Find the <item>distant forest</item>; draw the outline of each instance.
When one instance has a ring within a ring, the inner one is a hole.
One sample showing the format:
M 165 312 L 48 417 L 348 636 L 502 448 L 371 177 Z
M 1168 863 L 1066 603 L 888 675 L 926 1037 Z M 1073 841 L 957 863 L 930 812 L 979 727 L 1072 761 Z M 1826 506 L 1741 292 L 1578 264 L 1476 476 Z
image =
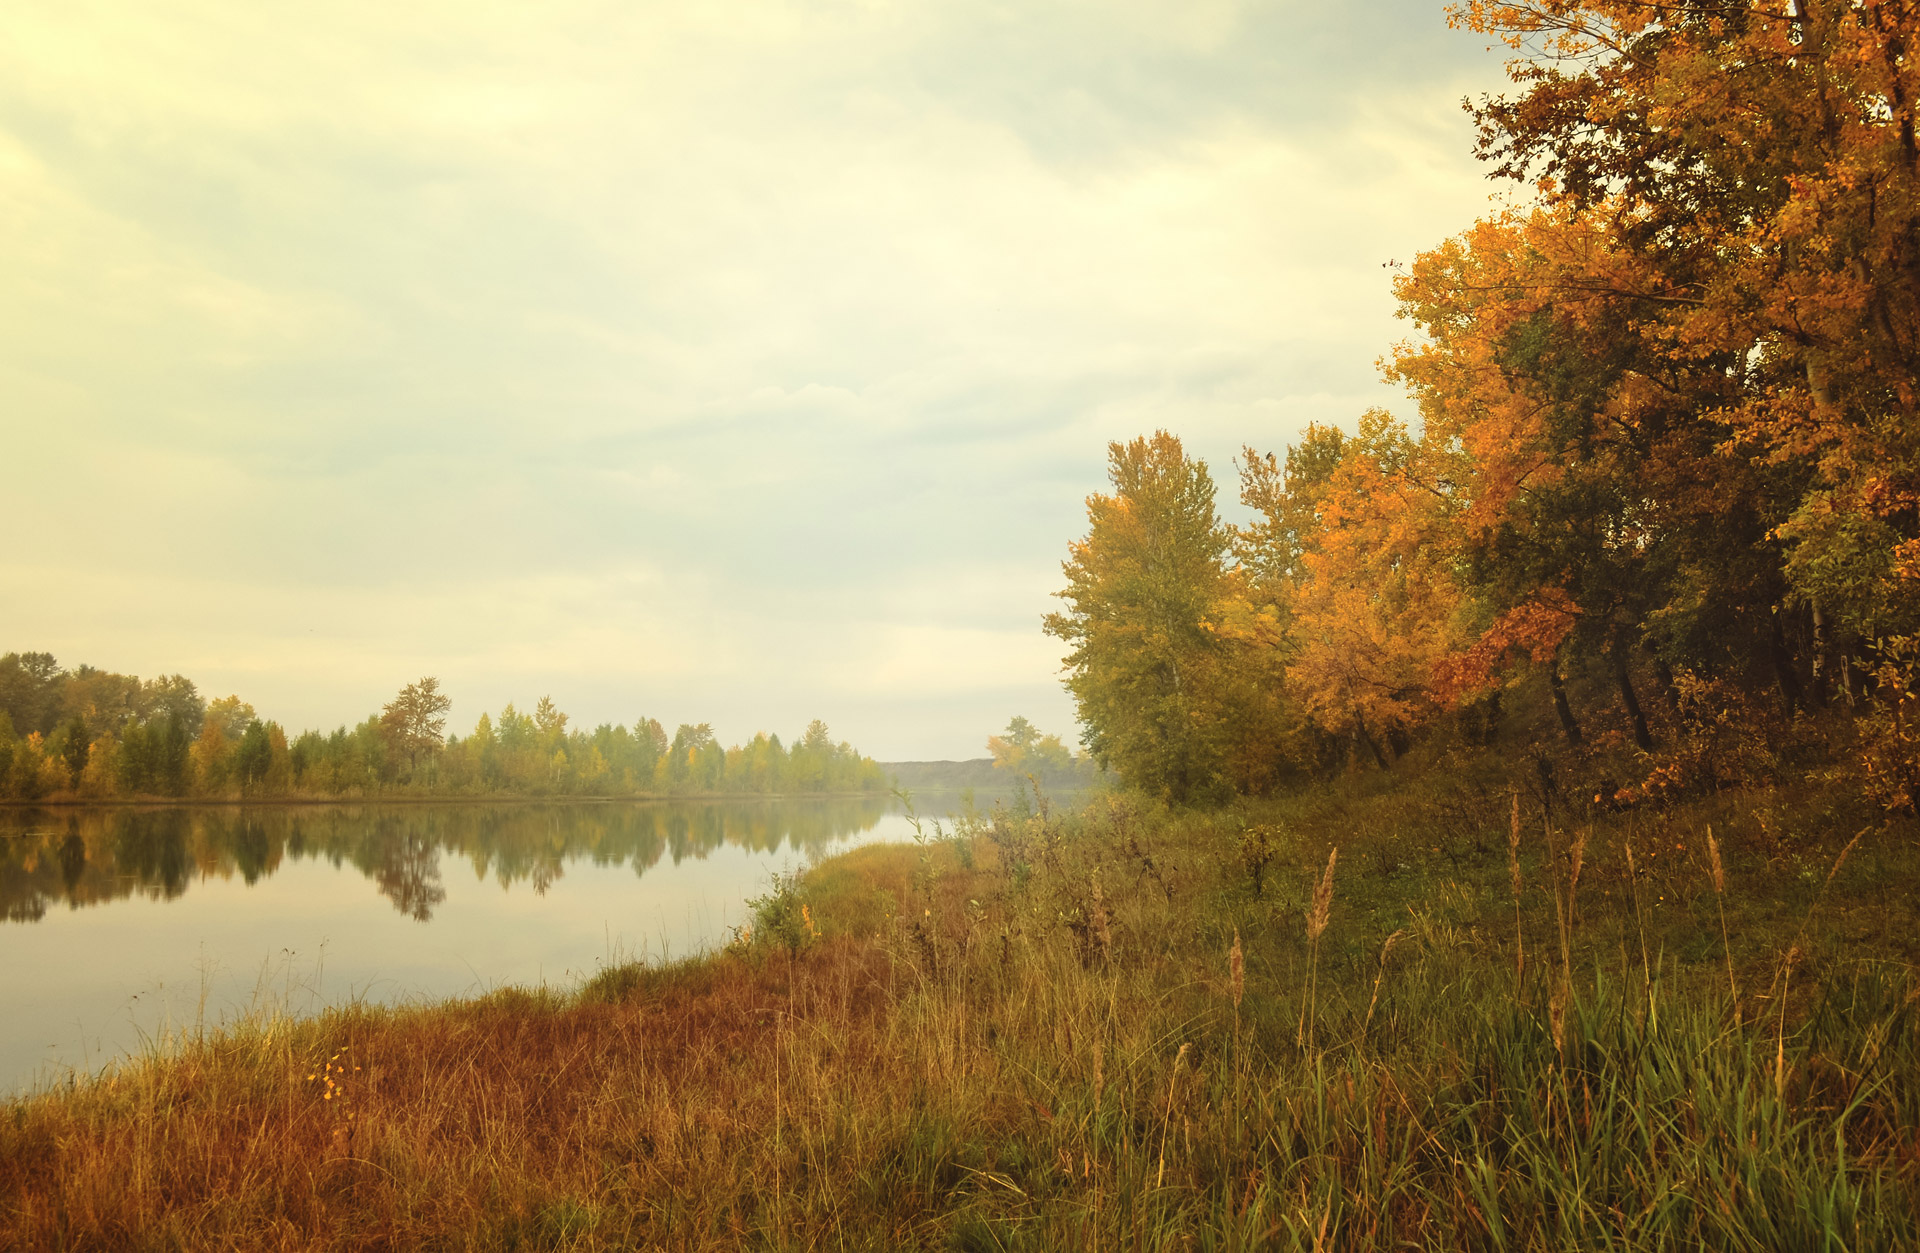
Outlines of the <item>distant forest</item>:
M 191 681 L 177 674 L 145 680 L 84 665 L 64 670 L 49 652 L 0 655 L 0 799 L 402 797 L 428 795 L 597 796 L 848 793 L 885 791 L 891 784 L 884 769 L 814 720 L 789 746 L 766 732 L 741 745 L 722 747 L 709 724 L 680 724 L 670 736 L 659 721 L 642 717 L 630 727 L 607 723 L 585 732 L 544 697 L 527 713 L 510 704 L 497 715 L 483 714 L 466 737 L 444 731 L 450 700 L 430 676 L 407 686 L 391 702 L 356 725 L 292 736 L 234 695 L 206 701 Z

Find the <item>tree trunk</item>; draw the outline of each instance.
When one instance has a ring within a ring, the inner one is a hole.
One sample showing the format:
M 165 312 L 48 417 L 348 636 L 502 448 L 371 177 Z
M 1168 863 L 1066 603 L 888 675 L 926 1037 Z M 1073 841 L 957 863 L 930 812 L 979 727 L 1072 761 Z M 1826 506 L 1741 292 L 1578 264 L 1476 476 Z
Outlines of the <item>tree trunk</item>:
M 1616 668 L 1616 678 L 1623 706 L 1629 718 L 1636 744 L 1644 751 L 1649 751 L 1655 746 L 1623 656 Z
M 1803 688 L 1785 639 L 1779 616 L 1776 612 L 1771 618 L 1771 630 L 1769 642 L 1769 653 L 1776 674 L 1776 678 L 1790 713 L 1804 705 L 1805 701 Z
M 1811 606 L 1812 635 L 1811 684 L 1811 694 L 1814 707 L 1818 709 L 1826 709 L 1830 703 L 1829 680 L 1827 670 L 1828 635 L 1825 617 L 1819 602 L 1815 600 Z
M 1677 713 L 1679 709 L 1679 695 L 1673 672 L 1665 659 L 1656 656 L 1653 663 L 1654 673 L 1662 695 L 1671 712 Z
M 1495 690 L 1466 704 L 1458 710 L 1457 717 L 1461 735 L 1469 743 L 1478 747 L 1489 747 L 1497 741 L 1502 710 L 1499 690 Z
M 1383 771 L 1390 770 L 1390 766 L 1380 747 L 1366 729 L 1363 716 L 1356 707 L 1355 712 L 1355 735 L 1370 751 L 1376 762 Z
M 1583 741 L 1581 729 L 1570 708 L 1560 670 L 1557 663 L 1550 668 L 1549 679 L 1555 711 L 1569 745 L 1580 745 Z

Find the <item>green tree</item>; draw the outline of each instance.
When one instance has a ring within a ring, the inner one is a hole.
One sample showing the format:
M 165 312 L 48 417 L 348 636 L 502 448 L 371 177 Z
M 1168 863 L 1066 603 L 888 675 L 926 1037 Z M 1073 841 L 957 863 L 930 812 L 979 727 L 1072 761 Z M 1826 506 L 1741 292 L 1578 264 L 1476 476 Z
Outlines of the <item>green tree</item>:
M 674 784 L 684 787 L 696 787 L 700 785 L 700 754 L 715 742 L 711 726 L 705 723 L 679 725 L 668 750 L 669 777 Z
M 199 734 L 207 708 L 206 702 L 200 697 L 194 684 L 182 675 L 164 675 L 142 684 L 139 700 L 141 721 L 163 725 L 168 718 L 178 718 L 183 731 L 190 740 Z
M 243 791 L 264 781 L 273 762 L 273 749 L 267 726 L 257 719 L 250 722 L 242 734 L 232 762 L 233 771 L 239 778 Z
M 60 688 L 66 676 L 53 655 L 41 651 L 0 655 L 0 709 L 7 712 L 17 735 L 24 736 L 32 733 L 51 734 L 57 725 L 60 712 Z
M 1069 643 L 1067 686 L 1077 702 L 1085 743 L 1098 763 L 1115 769 L 1130 783 L 1180 802 L 1219 788 L 1222 781 L 1221 708 L 1216 681 L 1223 641 L 1209 626 L 1209 618 L 1233 590 L 1225 560 L 1229 538 L 1216 517 L 1214 484 L 1204 464 L 1187 458 L 1178 439 L 1163 431 L 1109 448 L 1109 474 L 1114 494 L 1088 497 L 1089 533 L 1073 544 L 1065 564 L 1067 611 L 1046 616 L 1045 631 Z
M 668 753 L 669 741 L 663 726 L 657 719 L 643 718 L 636 722 L 633 731 L 636 743 L 634 773 L 643 788 L 650 784 L 658 763 Z
M 193 742 L 184 719 L 177 711 L 167 715 L 154 740 L 149 760 L 152 764 L 152 781 L 164 794 L 177 796 L 185 793 L 189 783 L 190 749 Z M 155 729 L 149 726 L 149 736 Z
M 77 788 L 86 766 L 91 739 L 85 721 L 75 714 L 65 729 L 61 754 L 70 776 L 72 786 Z

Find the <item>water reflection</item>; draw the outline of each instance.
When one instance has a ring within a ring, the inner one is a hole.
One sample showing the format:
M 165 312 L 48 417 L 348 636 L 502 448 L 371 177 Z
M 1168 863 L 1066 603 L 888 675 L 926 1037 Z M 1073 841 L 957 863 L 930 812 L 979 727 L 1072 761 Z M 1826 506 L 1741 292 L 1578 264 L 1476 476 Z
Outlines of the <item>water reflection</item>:
M 368 805 L 0 811 L 0 910 L 17 925 L 0 924 L 0 1093 L 100 1065 L 174 1029 L 212 1025 L 254 1011 L 303 1014 L 335 1005 L 471 995 L 502 986 L 571 985 L 613 960 L 668 959 L 722 944 L 773 873 L 860 842 L 911 839 L 912 828 L 882 799 L 417 806 Z
M 425 923 L 446 899 L 441 857 L 458 858 L 504 887 L 524 883 L 541 896 L 563 876 L 567 863 L 585 859 L 600 867 L 630 867 L 637 874 L 726 846 L 758 853 L 811 852 L 874 828 L 889 809 L 884 798 L 854 798 L 803 803 L 735 803 L 583 806 L 577 805 L 344 806 L 256 808 L 19 810 L 0 812 L 0 910 L 8 922 L 35 923 L 60 904 L 76 909 L 132 898 L 175 900 L 204 878 L 239 879 L 250 887 L 276 874 L 287 861 L 317 860 L 358 870 L 404 915 Z

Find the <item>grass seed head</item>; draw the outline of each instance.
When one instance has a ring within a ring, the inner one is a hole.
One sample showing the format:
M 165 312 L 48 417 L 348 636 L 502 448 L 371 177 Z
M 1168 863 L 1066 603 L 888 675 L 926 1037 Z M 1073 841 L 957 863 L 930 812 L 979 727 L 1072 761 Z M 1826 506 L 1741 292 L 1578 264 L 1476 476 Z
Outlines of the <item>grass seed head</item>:
M 1522 881 L 1518 853 L 1520 844 L 1521 826 L 1519 795 L 1517 790 L 1513 793 L 1511 822 L 1508 845 L 1510 877 L 1512 894 L 1515 900 L 1519 900 L 1522 894 Z
M 1325 870 L 1314 892 L 1312 907 L 1307 926 L 1309 940 L 1317 941 L 1324 932 L 1328 924 L 1333 894 L 1333 881 L 1338 850 L 1337 845 L 1331 850 Z
M 1101 959 L 1105 960 L 1111 956 L 1113 944 L 1109 915 L 1098 871 L 1091 876 L 1092 920 L 1093 937 L 1098 941 Z
M 1725 889 L 1725 881 L 1723 865 L 1718 844 L 1709 825 L 1706 830 L 1706 842 L 1709 854 L 1710 866 L 1714 886 L 1717 894 L 1724 895 Z
M 1244 990 L 1244 966 L 1243 953 L 1240 936 L 1236 926 L 1234 930 L 1233 942 L 1229 955 L 1231 990 L 1234 1004 L 1237 1010 L 1242 1001 Z

